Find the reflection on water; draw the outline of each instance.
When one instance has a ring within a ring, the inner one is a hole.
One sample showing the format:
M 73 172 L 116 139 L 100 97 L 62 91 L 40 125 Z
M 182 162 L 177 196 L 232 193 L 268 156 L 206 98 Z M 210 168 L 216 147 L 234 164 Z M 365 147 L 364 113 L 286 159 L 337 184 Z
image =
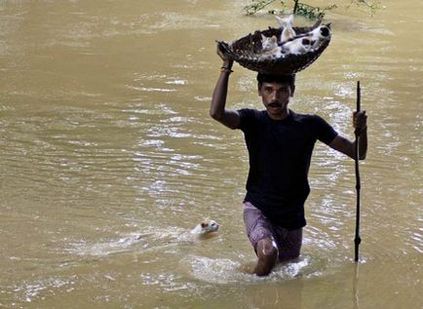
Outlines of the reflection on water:
M 407 6 L 391 1 L 371 19 L 362 12 L 340 10 L 330 13 L 334 34 L 330 47 L 311 68 L 298 75 L 296 95 L 292 108 L 299 112 L 320 114 L 343 134 L 351 137 L 350 118 L 355 105 L 355 82 L 362 82 L 362 103 L 369 115 L 369 157 L 362 165 L 362 237 L 360 271 L 353 262 L 355 209 L 355 181 L 352 161 L 320 144 L 316 145 L 310 173 L 311 194 L 306 206 L 308 225 L 305 230 L 302 255 L 298 261 L 279 265 L 268 278 L 258 278 L 248 273 L 256 259 L 244 233 L 240 203 L 243 197 L 248 161 L 242 135 L 217 124 L 208 117 L 208 105 L 220 64 L 215 54 L 215 39 L 230 40 L 253 30 L 275 24 L 272 17 L 245 17 L 240 14 L 241 1 L 224 2 L 187 0 L 152 2 L 126 1 L 101 3 L 97 1 L 4 1 L 0 3 L 0 179 L 0 307 L 146 307 L 211 307 L 312 308 L 323 306 L 346 308 L 377 308 L 418 307 L 423 301 L 414 291 L 421 286 L 423 242 L 421 130 L 423 122 L 419 103 L 423 97 L 419 81 L 423 78 L 422 41 L 419 31 L 418 0 Z M 230 108 L 259 107 L 254 74 L 235 65 L 231 80 L 229 102 Z M 214 218 L 222 225 L 217 237 L 205 240 L 193 239 L 189 231 L 204 218 Z

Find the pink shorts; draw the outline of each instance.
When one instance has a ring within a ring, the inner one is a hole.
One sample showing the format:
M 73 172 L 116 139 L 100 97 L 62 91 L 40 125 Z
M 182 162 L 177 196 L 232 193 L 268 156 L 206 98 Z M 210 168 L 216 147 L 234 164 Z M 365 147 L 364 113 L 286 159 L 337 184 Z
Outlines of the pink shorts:
M 285 261 L 296 258 L 300 255 L 302 240 L 302 228 L 294 230 L 288 230 L 282 227 L 272 224 L 262 213 L 262 212 L 249 202 L 244 202 L 244 221 L 248 238 L 256 251 L 257 242 L 263 239 L 268 238 L 272 239 L 278 250 L 279 261 Z

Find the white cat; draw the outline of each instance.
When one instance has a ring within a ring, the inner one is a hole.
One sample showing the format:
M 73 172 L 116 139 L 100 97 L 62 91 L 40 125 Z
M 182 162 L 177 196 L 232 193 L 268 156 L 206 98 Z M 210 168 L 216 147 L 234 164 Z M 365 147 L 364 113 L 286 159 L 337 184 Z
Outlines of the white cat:
M 269 51 L 265 51 L 260 54 L 259 56 L 259 60 L 261 61 L 265 60 L 281 58 L 285 56 L 285 54 L 282 48 L 282 47 L 279 47 L 279 46 L 274 49 Z
M 282 18 L 278 16 L 275 16 L 281 28 L 283 28 L 280 38 L 280 44 L 281 44 L 295 37 L 296 36 L 296 32 L 293 28 L 294 15 L 289 15 L 288 17 Z
M 282 48 L 278 46 L 277 39 L 277 37 L 273 35 L 272 37 L 267 37 L 262 34 L 261 33 L 262 40 L 261 38 L 262 49 L 259 57 L 262 60 L 274 59 L 278 58 L 283 57 Z
M 272 37 L 267 37 L 262 34 L 261 33 L 261 37 L 262 51 L 270 51 L 278 47 L 277 38 L 274 34 Z

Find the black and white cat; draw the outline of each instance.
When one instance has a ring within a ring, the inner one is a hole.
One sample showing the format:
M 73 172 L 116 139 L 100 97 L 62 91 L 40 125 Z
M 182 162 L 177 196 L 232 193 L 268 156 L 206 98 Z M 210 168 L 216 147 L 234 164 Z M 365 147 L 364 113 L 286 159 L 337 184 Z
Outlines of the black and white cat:
M 285 55 L 291 54 L 292 55 L 299 55 L 304 54 L 310 51 L 311 51 L 314 42 L 309 38 L 311 37 L 299 37 L 288 42 L 283 45 L 282 46 L 282 50 Z
M 331 35 L 330 24 L 326 25 L 322 25 L 317 27 L 311 31 L 302 35 L 298 35 L 298 37 L 291 40 L 282 45 L 282 51 L 285 55 L 289 54 L 298 55 L 304 54 L 308 52 L 316 50 L 325 40 L 329 40 Z
M 316 28 L 309 32 L 309 35 L 312 42 L 313 40 L 313 44 L 312 48 L 314 49 L 318 48 L 323 41 L 328 40 L 330 39 L 331 35 L 330 23 L 325 25 L 322 25 Z

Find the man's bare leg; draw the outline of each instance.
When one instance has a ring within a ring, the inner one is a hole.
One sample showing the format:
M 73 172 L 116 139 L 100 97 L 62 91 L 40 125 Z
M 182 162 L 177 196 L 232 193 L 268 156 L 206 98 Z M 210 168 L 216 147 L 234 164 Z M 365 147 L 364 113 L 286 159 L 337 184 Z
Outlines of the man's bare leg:
M 257 244 L 257 253 L 258 259 L 257 264 L 253 272 L 258 276 L 265 276 L 269 274 L 275 265 L 277 260 L 278 252 L 277 248 L 273 245 L 273 241 L 269 238 L 261 239 Z

